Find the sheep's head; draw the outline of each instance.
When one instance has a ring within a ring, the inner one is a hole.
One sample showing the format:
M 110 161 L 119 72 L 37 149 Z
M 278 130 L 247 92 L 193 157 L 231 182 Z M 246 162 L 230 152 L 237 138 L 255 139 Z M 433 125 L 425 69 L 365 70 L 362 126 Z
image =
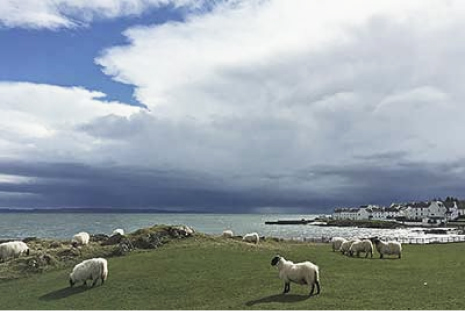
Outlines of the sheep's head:
M 271 265 L 274 266 L 278 264 L 281 258 L 282 257 L 278 255 L 274 257 L 273 258 L 271 262 Z

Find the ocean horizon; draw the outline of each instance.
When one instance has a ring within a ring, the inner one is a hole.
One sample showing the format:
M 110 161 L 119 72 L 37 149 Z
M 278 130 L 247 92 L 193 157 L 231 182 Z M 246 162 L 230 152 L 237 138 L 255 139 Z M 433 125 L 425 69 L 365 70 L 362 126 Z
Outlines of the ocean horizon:
M 320 239 L 325 240 L 335 236 L 349 237 L 378 236 L 399 237 L 418 236 L 419 233 L 408 228 L 402 229 L 382 229 L 304 225 L 266 225 L 265 221 L 312 219 L 322 214 L 200 214 L 170 213 L 130 214 L 124 213 L 22 213 L 5 213 L 0 216 L 0 239 L 23 239 L 27 237 L 32 237 L 67 240 L 80 231 L 85 231 L 91 234 L 103 234 L 110 235 L 115 228 L 120 228 L 129 233 L 141 228 L 157 225 L 186 225 L 198 232 L 214 235 L 220 235 L 225 230 L 232 230 L 236 236 L 252 232 L 257 232 L 260 236 L 302 240 Z

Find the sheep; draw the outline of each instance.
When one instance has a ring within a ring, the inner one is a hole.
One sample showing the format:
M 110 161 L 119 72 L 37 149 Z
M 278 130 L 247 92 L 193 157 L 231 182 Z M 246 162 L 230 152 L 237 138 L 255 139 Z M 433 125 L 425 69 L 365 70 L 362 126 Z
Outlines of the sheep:
M 245 235 L 244 234 L 243 241 L 258 244 L 259 240 L 259 236 L 258 233 L 254 232 L 253 233 L 249 233 Z
M 360 253 L 361 252 L 366 252 L 365 257 L 366 259 L 370 253 L 372 259 L 373 255 L 373 246 L 372 242 L 368 239 L 363 239 L 365 240 L 357 241 L 353 242 L 349 249 L 349 255 L 352 256 L 355 252 L 358 258 Z
M 332 247 L 333 252 L 337 250 L 338 251 L 339 251 L 343 242 L 348 241 L 344 238 L 340 237 L 334 237 L 331 239 Z
M 310 291 L 309 296 L 312 296 L 316 285 L 317 289 L 316 295 L 320 294 L 320 288 L 319 267 L 311 262 L 307 261 L 295 264 L 291 261 L 286 260 L 284 257 L 277 255 L 272 259 L 271 264 L 273 266 L 277 266 L 279 273 L 279 278 L 283 280 L 285 284 L 283 294 L 289 293 L 290 289 L 290 281 L 302 285 L 307 285 L 310 287 Z
M 222 234 L 223 238 L 224 237 L 230 238 L 234 236 L 233 231 L 231 230 L 224 230 Z
M 115 229 L 112 234 L 112 236 L 119 234 L 119 235 L 123 236 L 124 234 L 124 230 L 122 229 Z
M 356 241 L 358 241 L 358 239 L 351 239 L 353 240 L 348 240 L 342 243 L 340 249 L 340 250 L 343 255 L 349 252 L 350 248 L 351 245 Z
M 72 287 L 78 282 L 83 282 L 83 285 L 87 286 L 87 280 L 92 280 L 92 287 L 94 287 L 100 278 L 102 286 L 108 275 L 108 271 L 107 260 L 103 258 L 92 258 L 83 261 L 79 264 L 75 265 L 72 271 L 69 275 L 69 279 L 70 287 Z
M 4 261 L 10 257 L 12 257 L 16 258 L 25 253 L 28 257 L 30 253 L 30 252 L 29 248 L 26 243 L 25 243 L 21 241 L 10 241 L 12 242 L 7 242 L 0 244 L 0 258 L 3 262 Z
M 401 258 L 402 248 L 401 243 L 395 241 L 385 242 L 384 242 L 377 238 L 372 238 L 372 240 L 375 245 L 377 250 L 380 255 L 380 259 L 383 259 L 384 255 L 398 255 L 399 260 Z
M 79 245 L 85 245 L 89 243 L 90 239 L 90 235 L 86 232 L 79 232 L 79 233 L 73 236 L 71 242 L 74 247 L 76 247 Z

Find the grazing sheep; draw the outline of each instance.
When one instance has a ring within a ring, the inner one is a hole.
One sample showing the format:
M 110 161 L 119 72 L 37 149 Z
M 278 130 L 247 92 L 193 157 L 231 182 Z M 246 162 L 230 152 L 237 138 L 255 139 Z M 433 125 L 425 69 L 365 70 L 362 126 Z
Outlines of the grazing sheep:
M 349 255 L 352 256 L 355 252 L 358 258 L 360 253 L 361 252 L 366 252 L 365 257 L 366 259 L 370 253 L 372 259 L 373 255 L 373 246 L 372 242 L 368 239 L 363 239 L 365 240 L 357 241 L 353 242 L 349 249 Z
M 383 259 L 384 255 L 398 255 L 399 260 L 401 258 L 402 248 L 401 243 L 395 241 L 385 242 L 384 242 L 377 238 L 372 238 L 373 242 L 375 245 L 377 250 L 380 255 L 380 259 Z
M 351 245 L 356 241 L 358 241 L 358 239 L 351 239 L 353 240 L 348 240 L 342 243 L 340 249 L 340 250 L 343 255 L 349 252 L 350 248 Z
M 224 237 L 230 238 L 234 236 L 233 231 L 231 230 L 224 230 L 222 234 L 223 238 Z
M 343 242 L 348 241 L 344 238 L 340 237 L 333 237 L 331 240 L 333 253 L 335 251 L 339 251 Z
M 112 234 L 112 236 L 119 234 L 119 235 L 123 236 L 124 234 L 124 230 L 122 229 L 115 229 Z
M 71 242 L 74 247 L 76 247 L 79 245 L 85 245 L 89 243 L 90 239 L 90 235 L 86 232 L 81 232 L 73 236 Z
M 30 252 L 29 248 L 26 243 L 25 243 L 21 241 L 10 241 L 12 242 L 8 242 L 0 244 L 0 259 L 3 261 L 11 257 L 16 258 L 25 253 L 28 257 Z
M 243 241 L 253 243 L 258 244 L 259 240 L 259 236 L 258 233 L 254 232 L 253 233 L 249 233 L 245 235 L 244 234 Z
M 316 295 L 320 293 L 319 267 L 311 262 L 307 261 L 295 264 L 278 255 L 273 258 L 271 262 L 271 266 L 277 266 L 279 273 L 279 278 L 283 280 L 285 284 L 283 294 L 289 293 L 290 289 L 290 281 L 301 285 L 307 285 L 310 287 L 310 291 L 309 296 L 313 295 L 315 286 L 316 284 L 317 290 Z
M 92 287 L 94 287 L 100 278 L 102 286 L 107 278 L 108 274 L 107 260 L 103 258 L 91 258 L 83 261 L 75 266 L 69 276 L 69 282 L 72 288 L 77 282 L 83 282 L 83 285 L 87 285 L 87 280 L 92 280 Z

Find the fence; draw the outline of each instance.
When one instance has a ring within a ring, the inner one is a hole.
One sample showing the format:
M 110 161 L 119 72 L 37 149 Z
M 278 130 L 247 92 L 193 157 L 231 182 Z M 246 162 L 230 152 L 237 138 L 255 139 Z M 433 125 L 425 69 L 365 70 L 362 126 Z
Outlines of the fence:
M 445 243 L 450 243 L 465 242 L 465 235 L 451 235 L 435 235 L 413 236 L 379 236 L 380 240 L 385 241 L 395 241 L 399 242 L 403 244 L 422 244 Z M 321 237 L 298 237 L 290 238 L 290 240 L 297 241 L 301 241 L 317 243 L 328 243 L 331 241 L 331 237 L 319 236 Z M 363 238 L 354 236 L 352 237 L 345 237 L 349 239 L 354 238 Z

